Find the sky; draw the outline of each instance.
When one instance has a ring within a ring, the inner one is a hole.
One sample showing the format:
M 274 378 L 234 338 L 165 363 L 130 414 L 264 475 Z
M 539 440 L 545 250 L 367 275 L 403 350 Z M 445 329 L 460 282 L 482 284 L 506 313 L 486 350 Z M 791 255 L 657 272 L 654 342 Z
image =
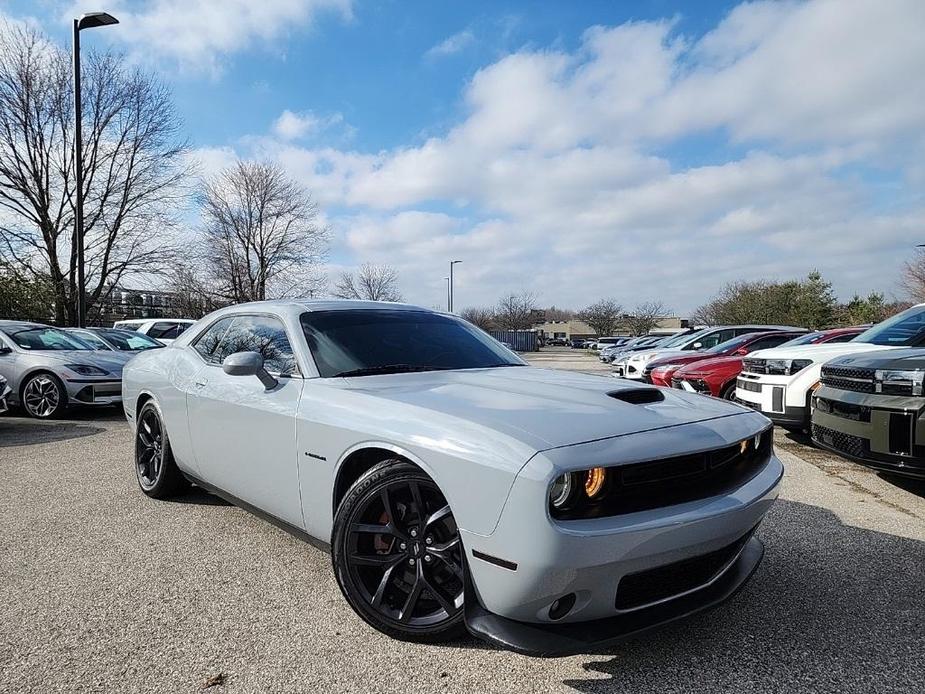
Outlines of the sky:
M 670 0 L 550 2 L 504 0 L 452 2 L 397 0 L 146 0 L 0 0 L 0 12 L 9 18 L 34 22 L 57 40 L 69 43 L 71 18 L 86 10 L 106 10 L 119 18 L 120 25 L 84 32 L 81 44 L 119 50 L 170 84 L 202 173 L 211 176 L 239 157 L 276 161 L 312 192 L 331 231 L 330 275 L 366 262 L 396 266 L 405 300 L 425 306 L 444 305 L 449 261 L 455 259 L 455 308 L 493 304 L 506 292 L 533 291 L 541 304 L 578 309 L 602 297 L 614 298 L 628 308 L 653 298 L 683 316 L 710 298 L 726 282 L 742 279 L 792 279 L 818 268 L 843 299 L 873 291 L 900 297 L 899 269 L 925 238 L 925 7 L 921 0 L 822 0 L 742 3 Z

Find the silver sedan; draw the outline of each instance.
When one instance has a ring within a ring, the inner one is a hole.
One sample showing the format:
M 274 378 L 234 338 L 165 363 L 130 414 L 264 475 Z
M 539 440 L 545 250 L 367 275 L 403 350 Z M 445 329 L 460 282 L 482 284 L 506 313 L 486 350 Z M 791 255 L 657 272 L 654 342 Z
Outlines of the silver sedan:
M 97 351 L 87 343 L 63 330 L 41 324 L 12 321 L 0 321 L 0 376 L 7 380 L 10 391 L 8 401 L 10 405 L 20 405 L 29 416 L 40 418 L 53 418 L 61 415 L 69 406 L 91 406 L 114 405 L 121 403 L 122 392 L 121 381 L 123 368 L 133 353 L 105 352 Z

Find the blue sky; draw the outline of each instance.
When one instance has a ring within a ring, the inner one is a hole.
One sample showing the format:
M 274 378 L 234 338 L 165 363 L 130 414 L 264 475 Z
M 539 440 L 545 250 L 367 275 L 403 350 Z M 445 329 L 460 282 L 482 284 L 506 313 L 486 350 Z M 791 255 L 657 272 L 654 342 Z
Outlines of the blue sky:
M 418 2 L 343 0 L 244 0 L 64 2 L 41 0 L 0 4 L 7 18 L 33 21 L 61 42 L 69 41 L 68 17 L 90 8 L 111 11 L 123 23 L 84 34 L 84 44 L 111 45 L 170 82 L 201 168 L 208 175 L 239 156 L 277 160 L 314 192 L 333 233 L 330 276 L 366 261 L 396 265 L 407 300 L 430 306 L 442 302 L 446 261 L 457 257 L 457 306 L 492 303 L 505 291 L 532 290 L 542 303 L 578 308 L 604 296 L 628 305 L 659 298 L 680 314 L 691 310 L 731 279 L 792 278 L 819 267 L 843 296 L 874 291 L 898 294 L 898 266 L 925 237 L 925 89 L 925 4 L 916 0 L 811 0 L 807 2 Z

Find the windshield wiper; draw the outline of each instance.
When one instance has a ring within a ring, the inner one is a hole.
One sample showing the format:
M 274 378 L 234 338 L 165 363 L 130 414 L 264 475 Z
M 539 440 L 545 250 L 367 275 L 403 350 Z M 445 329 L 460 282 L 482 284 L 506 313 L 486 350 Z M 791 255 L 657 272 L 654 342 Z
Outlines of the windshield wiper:
M 452 367 L 445 367 L 418 365 L 401 364 L 385 365 L 359 368 L 341 372 L 334 374 L 334 377 L 347 377 L 371 375 L 395 373 L 418 372 L 446 370 Z

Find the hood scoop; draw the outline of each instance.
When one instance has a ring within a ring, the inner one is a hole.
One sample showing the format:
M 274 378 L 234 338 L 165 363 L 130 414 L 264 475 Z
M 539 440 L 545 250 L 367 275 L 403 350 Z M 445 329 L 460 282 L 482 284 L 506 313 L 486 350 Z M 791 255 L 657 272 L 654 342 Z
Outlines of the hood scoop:
M 665 397 L 659 388 L 634 388 L 625 390 L 615 391 L 607 393 L 608 396 L 627 403 L 637 405 L 642 405 L 656 403 L 664 401 Z

